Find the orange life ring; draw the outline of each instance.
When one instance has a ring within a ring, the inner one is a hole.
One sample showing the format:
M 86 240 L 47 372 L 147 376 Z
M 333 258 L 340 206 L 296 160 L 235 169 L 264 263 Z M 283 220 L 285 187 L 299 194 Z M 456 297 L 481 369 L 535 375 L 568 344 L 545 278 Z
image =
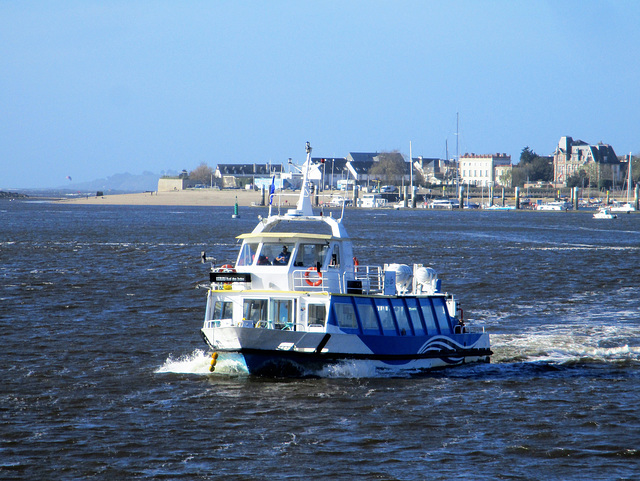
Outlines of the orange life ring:
M 235 268 L 230 264 L 226 264 L 224 265 L 223 265 L 216 271 L 221 272 L 236 272 Z
M 317 270 L 317 268 L 312 266 L 308 268 L 305 272 L 304 276 L 306 281 L 308 285 L 313 286 L 320 286 L 322 283 L 322 274 L 321 272 Z M 317 272 L 318 276 L 318 280 L 314 282 L 312 282 L 309 278 L 309 273 L 314 271 Z

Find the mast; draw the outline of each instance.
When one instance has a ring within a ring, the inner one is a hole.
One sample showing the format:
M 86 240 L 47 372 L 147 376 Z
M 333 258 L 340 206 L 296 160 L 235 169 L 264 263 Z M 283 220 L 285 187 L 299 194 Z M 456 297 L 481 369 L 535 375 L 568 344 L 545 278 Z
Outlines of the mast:
M 627 204 L 630 200 L 630 195 L 632 180 L 632 154 L 630 151 L 628 158 L 628 169 L 627 190 Z
M 306 142 L 306 147 L 305 147 L 307 155 L 306 162 L 306 169 L 303 178 L 300 194 L 297 205 L 297 209 L 294 210 L 290 209 L 288 213 L 290 215 L 295 215 L 314 216 L 311 201 L 311 196 L 309 176 L 309 172 L 311 161 L 311 156 L 312 148 L 309 142 Z
M 413 207 L 414 194 L 413 185 L 413 171 L 412 150 L 412 144 L 410 140 L 410 156 L 409 154 L 410 162 L 410 186 L 411 194 L 410 196 L 411 202 L 410 206 Z
M 456 116 L 456 194 L 457 194 L 459 187 L 459 114 L 457 111 Z

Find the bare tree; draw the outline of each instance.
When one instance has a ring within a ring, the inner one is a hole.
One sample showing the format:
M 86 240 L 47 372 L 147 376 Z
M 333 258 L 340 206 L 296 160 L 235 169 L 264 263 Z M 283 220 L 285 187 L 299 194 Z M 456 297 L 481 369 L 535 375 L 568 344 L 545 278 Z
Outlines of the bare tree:
M 406 172 L 406 163 L 402 155 L 397 150 L 390 152 L 383 152 L 378 155 L 378 160 L 369 170 L 369 175 L 384 182 L 389 184 L 394 183 L 399 184 Z
M 192 181 L 207 184 L 211 183 L 211 178 L 213 173 L 213 169 L 206 164 L 202 162 L 199 166 L 189 173 L 189 177 Z

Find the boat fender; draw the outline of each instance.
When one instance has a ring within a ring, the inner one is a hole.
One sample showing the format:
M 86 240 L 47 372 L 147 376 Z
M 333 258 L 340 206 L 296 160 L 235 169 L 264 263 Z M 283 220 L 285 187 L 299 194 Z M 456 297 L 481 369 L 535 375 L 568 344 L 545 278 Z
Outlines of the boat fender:
M 322 283 L 322 274 L 317 268 L 312 266 L 307 269 L 304 274 L 305 280 L 309 286 L 315 286 L 313 287 L 320 286 Z M 312 281 L 309 277 L 309 273 L 314 271 L 318 273 L 318 278 L 316 281 Z
M 212 360 L 211 358 L 210 369 L 209 367 L 210 372 L 214 372 L 215 370 L 215 366 L 217 362 L 218 354 L 217 352 L 213 352 L 211 356 Z

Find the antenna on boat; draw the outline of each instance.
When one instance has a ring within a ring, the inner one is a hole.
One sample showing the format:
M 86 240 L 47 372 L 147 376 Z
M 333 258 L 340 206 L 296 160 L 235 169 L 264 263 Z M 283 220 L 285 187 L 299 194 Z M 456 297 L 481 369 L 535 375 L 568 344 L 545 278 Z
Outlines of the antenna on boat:
M 311 200 L 311 193 L 310 188 L 309 173 L 311 162 L 311 156 L 312 148 L 309 142 L 306 142 L 305 150 L 307 155 L 306 162 L 306 167 L 302 183 L 300 194 L 297 205 L 297 209 L 288 211 L 288 215 L 307 216 L 314 216 Z

